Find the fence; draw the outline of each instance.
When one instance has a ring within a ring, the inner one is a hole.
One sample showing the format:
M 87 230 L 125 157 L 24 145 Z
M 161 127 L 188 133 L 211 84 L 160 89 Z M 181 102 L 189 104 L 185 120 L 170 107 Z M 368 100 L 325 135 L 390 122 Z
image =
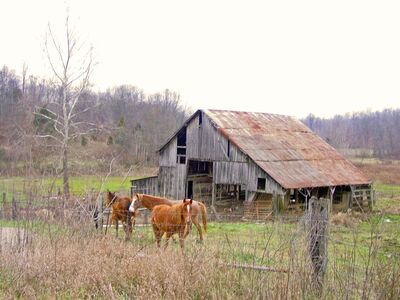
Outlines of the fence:
M 208 233 L 203 244 L 198 244 L 197 230 L 193 226 L 185 244 L 186 253 L 193 253 L 192 261 L 196 270 L 201 268 L 200 263 L 205 264 L 208 272 L 217 278 L 224 276 L 230 278 L 232 284 L 238 284 L 237 289 L 245 288 L 240 285 L 245 283 L 248 288 L 260 289 L 258 296 L 277 296 L 278 287 L 287 294 L 279 296 L 300 296 L 294 291 L 301 291 L 307 295 L 312 292 L 322 297 L 332 295 L 343 298 L 383 298 L 391 293 L 396 296 L 399 291 L 398 287 L 400 251 L 400 225 L 397 217 L 382 215 L 365 215 L 361 213 L 344 213 L 329 220 L 327 201 L 314 199 L 310 200 L 309 211 L 302 215 L 281 215 L 268 221 L 256 222 L 242 219 L 243 215 L 240 211 L 227 211 L 221 214 L 220 222 L 211 222 L 208 226 Z M 0 268 L 13 268 L 14 263 L 5 259 L 21 246 L 29 252 L 28 257 L 40 251 L 56 260 L 65 261 L 67 250 L 73 253 L 66 264 L 74 265 L 75 260 L 91 260 L 98 255 L 100 261 L 108 266 L 111 275 L 115 267 L 106 262 L 116 255 L 125 258 L 119 265 L 128 264 L 127 259 L 132 259 L 150 272 L 154 266 L 145 264 L 164 254 L 156 251 L 154 235 L 151 226 L 136 226 L 131 241 L 115 247 L 115 232 L 111 231 L 104 235 L 108 211 L 103 204 L 103 200 L 98 193 L 93 192 L 71 198 L 67 204 L 62 197 L 3 193 L 0 205 L 0 223 L 1 251 Z M 139 224 L 150 224 L 147 211 L 142 209 Z M 96 231 L 94 221 L 96 210 L 100 212 L 99 219 L 104 221 Z M 118 247 L 124 248 L 131 256 L 126 256 L 117 251 Z M 168 259 L 174 261 L 174 255 L 167 251 Z M 196 280 L 203 280 L 196 275 L 191 275 Z M 172 253 L 178 253 L 171 244 Z M 28 258 L 18 256 L 23 261 Z

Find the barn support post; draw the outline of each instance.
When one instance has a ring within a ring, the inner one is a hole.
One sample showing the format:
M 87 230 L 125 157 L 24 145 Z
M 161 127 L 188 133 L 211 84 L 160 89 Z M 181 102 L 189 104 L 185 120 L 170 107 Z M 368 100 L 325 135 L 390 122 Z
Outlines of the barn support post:
M 305 197 L 305 211 L 307 211 L 309 206 L 308 204 L 309 204 L 308 200 L 311 194 L 310 190 L 306 188 L 305 190 L 304 188 L 304 192 L 302 188 L 297 191 L 301 192 L 299 193 Z
M 350 197 L 349 208 L 351 209 L 353 208 L 355 191 L 355 187 L 354 185 L 350 185 L 351 193 Z
M 278 215 L 279 211 L 278 196 L 279 195 L 275 192 L 273 192 L 272 198 L 273 214 L 274 216 Z
M 369 190 L 368 205 L 370 211 L 372 211 L 374 200 L 374 192 L 372 186 L 369 186 Z
M 343 192 L 342 195 L 342 201 L 344 204 L 344 206 L 347 212 L 348 209 L 351 209 L 351 192 Z
M 329 212 L 330 214 L 333 208 L 333 198 L 336 187 L 334 186 L 330 187 L 329 188 L 329 198 L 330 202 L 329 207 Z
M 213 181 L 212 186 L 212 198 L 211 209 L 216 219 L 219 220 L 219 218 L 218 214 L 216 210 L 216 185 Z
M 284 211 L 286 211 L 290 203 L 290 196 L 291 192 L 289 188 L 285 193 L 283 197 L 283 207 L 282 207 Z
M 314 196 L 310 198 L 308 213 L 308 250 L 310 258 L 314 285 L 317 290 L 321 291 L 323 284 L 327 263 L 328 234 L 329 222 L 329 199 L 321 198 L 317 198 Z

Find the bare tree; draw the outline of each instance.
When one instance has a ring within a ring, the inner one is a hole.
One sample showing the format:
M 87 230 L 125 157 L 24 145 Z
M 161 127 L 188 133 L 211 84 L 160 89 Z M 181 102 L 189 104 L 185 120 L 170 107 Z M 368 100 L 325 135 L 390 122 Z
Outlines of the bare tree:
M 58 91 L 58 98 L 52 105 L 46 106 L 45 113 L 43 113 L 43 109 L 37 111 L 36 114 L 52 123 L 53 130 L 38 136 L 55 140 L 59 146 L 62 159 L 63 187 L 64 196 L 68 199 L 70 194 L 69 185 L 69 149 L 71 140 L 82 135 L 87 134 L 96 129 L 96 125 L 85 121 L 79 116 L 94 107 L 85 107 L 79 106 L 79 102 L 82 101 L 84 94 L 89 87 L 90 83 L 89 79 L 91 75 L 94 63 L 93 58 L 93 48 L 82 41 L 74 30 L 70 25 L 69 17 L 67 15 L 63 34 L 59 40 L 49 23 L 45 38 L 45 45 L 44 49 L 46 57 L 55 79 L 55 84 Z

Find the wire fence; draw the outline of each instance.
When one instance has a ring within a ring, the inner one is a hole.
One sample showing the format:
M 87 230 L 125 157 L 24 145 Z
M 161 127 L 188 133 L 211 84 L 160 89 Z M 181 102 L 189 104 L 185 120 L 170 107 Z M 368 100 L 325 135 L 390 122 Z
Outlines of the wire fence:
M 202 263 L 210 263 L 220 272 L 238 276 L 244 272 L 249 276 L 255 276 L 261 272 L 267 275 L 258 275 L 265 280 L 273 278 L 283 284 L 282 273 L 294 281 L 290 285 L 306 285 L 324 295 L 338 295 L 350 298 L 383 298 L 393 295 L 399 295 L 400 245 L 400 218 L 382 213 L 363 213 L 349 212 L 312 217 L 310 209 L 298 215 L 280 215 L 257 220 L 256 215 L 244 217 L 242 209 L 236 211 L 221 211 L 218 219 L 212 218 L 212 214 L 208 214 L 207 232 L 201 244 L 197 227 L 190 224 L 189 233 L 185 240 L 185 253 L 192 253 L 194 264 L 200 263 L 197 259 L 203 258 Z M 44 255 L 54 255 L 56 260 L 63 258 L 65 250 L 56 245 L 68 241 L 66 248 L 81 254 L 90 245 L 95 247 L 91 255 L 103 255 L 110 241 L 118 242 L 124 240 L 125 232 L 121 229 L 116 239 L 116 225 L 109 220 L 111 210 L 104 203 L 103 195 L 96 192 L 88 192 L 79 196 L 71 197 L 68 202 L 62 197 L 55 195 L 36 195 L 32 193 L 17 193 L 13 194 L 2 192 L 0 202 L 0 251 L 3 256 L 0 260 L 2 268 L 15 267 L 11 261 L 6 259 L 13 253 L 23 253 L 29 257 L 40 248 Z M 152 257 L 171 251 L 157 252 L 155 235 L 152 227 L 151 212 L 145 209 L 139 209 L 134 228 L 128 242 L 122 244 L 137 260 L 150 262 Z M 175 242 L 170 242 L 169 249 L 179 254 L 179 237 L 175 234 Z M 110 256 L 116 255 L 110 247 Z M 89 256 L 78 258 L 92 260 Z M 102 218 L 102 224 L 97 222 L 98 218 Z M 165 236 L 161 244 L 163 248 L 165 242 Z M 70 259 L 77 259 L 73 254 Z

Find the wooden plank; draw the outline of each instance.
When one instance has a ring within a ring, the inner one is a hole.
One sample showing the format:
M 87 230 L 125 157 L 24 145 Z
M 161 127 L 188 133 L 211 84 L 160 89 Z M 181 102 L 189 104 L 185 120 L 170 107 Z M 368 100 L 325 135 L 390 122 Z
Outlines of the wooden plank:
M 284 273 L 288 273 L 288 270 L 286 269 L 281 269 L 264 266 L 255 265 L 239 264 L 232 263 L 230 264 L 223 264 L 226 266 L 235 268 L 246 269 L 261 271 L 272 272 Z

